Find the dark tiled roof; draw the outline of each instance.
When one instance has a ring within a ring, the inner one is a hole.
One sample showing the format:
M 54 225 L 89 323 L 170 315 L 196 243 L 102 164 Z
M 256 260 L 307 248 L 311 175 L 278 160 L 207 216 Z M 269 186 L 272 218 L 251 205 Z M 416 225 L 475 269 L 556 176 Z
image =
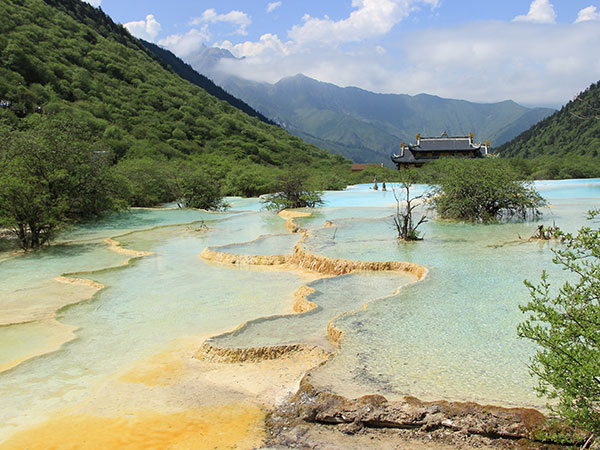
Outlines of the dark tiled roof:
M 485 147 L 480 144 L 471 145 L 472 139 L 469 137 L 449 137 L 444 135 L 440 137 L 421 137 L 418 145 L 410 145 L 401 149 L 399 153 L 392 155 L 392 161 L 398 166 L 406 164 L 422 164 L 426 162 L 435 161 L 441 157 L 462 155 L 474 158 L 483 157 L 487 152 Z
M 393 163 L 403 163 L 407 164 L 416 163 L 417 161 L 414 156 L 413 152 L 408 148 L 404 148 L 399 154 L 393 154 L 391 158 Z
M 435 138 L 421 138 L 419 145 L 410 146 L 411 151 L 424 151 L 428 152 L 435 151 L 457 151 L 464 150 L 464 151 L 476 149 L 479 147 L 471 147 L 469 137 L 437 137 Z

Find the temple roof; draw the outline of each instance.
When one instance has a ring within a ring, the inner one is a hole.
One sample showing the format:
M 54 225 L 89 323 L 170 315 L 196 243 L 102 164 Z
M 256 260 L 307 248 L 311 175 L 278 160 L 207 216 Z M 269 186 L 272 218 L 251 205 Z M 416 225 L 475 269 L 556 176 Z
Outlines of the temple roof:
M 417 145 L 409 145 L 409 148 L 413 151 L 425 151 L 429 152 L 434 151 L 450 151 L 471 150 L 480 148 L 480 145 L 471 145 L 471 139 L 468 137 L 422 137 Z
M 417 136 L 417 144 L 413 144 L 401 147 L 399 154 L 392 155 L 392 161 L 398 165 L 411 164 L 422 164 L 430 161 L 434 161 L 443 156 L 456 156 L 460 155 L 467 156 L 474 158 L 481 157 L 487 154 L 488 148 L 480 143 L 474 143 L 472 136 L 467 136 L 449 137 L 445 133 L 439 137 L 423 137 Z

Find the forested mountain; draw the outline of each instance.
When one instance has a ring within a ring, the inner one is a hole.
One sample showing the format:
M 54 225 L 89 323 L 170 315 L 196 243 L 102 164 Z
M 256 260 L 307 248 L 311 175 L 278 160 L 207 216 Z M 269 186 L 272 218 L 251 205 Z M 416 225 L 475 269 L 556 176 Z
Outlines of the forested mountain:
M 510 141 L 501 146 L 497 151 L 502 157 L 521 157 L 526 158 L 556 156 L 554 157 L 563 157 L 586 156 L 596 158 L 600 155 L 600 82 L 596 82 L 552 115 L 548 117 Z
M 266 177 L 270 170 L 300 164 L 316 172 L 347 168 L 347 161 L 306 143 L 279 127 L 266 124 L 221 101 L 162 66 L 147 50 L 120 25 L 116 24 L 99 9 L 79 0 L 1 0 L 0 5 L 0 99 L 3 105 L 0 109 L 0 119 L 14 127 L 23 128 L 45 116 L 67 114 L 101 140 L 102 147 L 114 154 L 114 161 L 131 168 L 130 180 L 135 178 L 134 169 L 141 167 L 140 160 L 161 174 L 172 161 L 182 161 L 201 167 L 225 188 L 225 193 L 240 193 L 239 181 L 245 173 L 252 173 L 252 179 Z M 145 176 L 150 176 L 150 170 L 144 170 Z
M 147 41 L 141 40 L 141 43 L 165 65 L 185 79 L 202 88 L 207 92 L 217 98 L 225 101 L 249 115 L 253 116 L 266 123 L 275 124 L 241 100 L 233 96 L 205 76 L 199 73 L 171 52 Z

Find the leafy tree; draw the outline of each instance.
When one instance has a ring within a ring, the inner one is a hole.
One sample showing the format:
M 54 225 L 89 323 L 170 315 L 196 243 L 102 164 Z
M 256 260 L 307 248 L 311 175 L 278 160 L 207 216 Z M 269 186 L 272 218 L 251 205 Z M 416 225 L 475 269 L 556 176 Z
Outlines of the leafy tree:
M 141 158 L 139 159 L 130 159 L 122 161 L 116 166 L 115 171 L 121 178 L 125 180 L 125 188 L 122 194 L 127 200 L 128 204 L 134 206 L 154 206 L 174 200 L 177 196 L 176 181 L 176 170 L 165 161 L 148 158 Z
M 264 167 L 259 165 L 252 165 L 249 167 L 235 167 L 227 174 L 224 187 L 226 195 L 241 195 L 245 197 L 254 197 L 274 191 L 275 179 L 277 173 L 277 169 Z
M 55 119 L 46 119 L 23 131 L 17 131 L 5 126 L 0 127 L 0 141 L 2 145 L 0 152 L 0 227 L 10 228 L 15 233 L 24 249 L 37 249 L 53 238 L 58 229 L 68 223 L 95 216 L 125 206 L 118 194 L 118 182 L 110 171 L 110 155 L 100 149 L 85 131 L 69 120 Z
M 548 406 L 570 423 L 596 434 L 600 433 L 600 230 L 583 226 L 575 236 L 568 234 L 564 236 L 565 247 L 555 250 L 554 262 L 570 273 L 572 278 L 556 291 L 551 291 L 551 284 L 545 271 L 542 275 L 540 285 L 534 285 L 526 281 L 531 297 L 530 302 L 520 308 L 529 317 L 517 327 L 519 336 L 534 341 L 540 347 L 531 362 L 531 372 L 538 377 L 537 393 L 559 401 Z M 598 215 L 596 210 L 591 216 Z
M 219 210 L 226 209 L 229 205 L 224 201 L 218 184 L 212 179 L 201 169 L 197 169 L 182 176 L 180 180 L 181 194 L 182 199 L 185 206 L 191 208 L 211 210 Z
M 539 214 L 539 208 L 545 204 L 544 200 L 534 188 L 530 182 L 522 181 L 519 176 L 505 161 L 497 159 L 469 160 L 448 159 L 444 161 L 440 161 L 435 165 L 442 170 L 437 181 L 438 185 L 434 190 L 432 202 L 440 217 L 450 219 L 480 222 L 489 222 L 516 217 L 523 219 L 529 214 L 535 215 Z
M 311 208 L 324 205 L 322 198 L 323 192 L 315 189 L 310 184 L 309 179 L 309 175 L 305 170 L 297 169 L 292 169 L 282 174 L 278 179 L 276 183 L 277 192 L 264 197 L 263 203 L 267 209 L 278 210 L 278 211 L 289 208 Z

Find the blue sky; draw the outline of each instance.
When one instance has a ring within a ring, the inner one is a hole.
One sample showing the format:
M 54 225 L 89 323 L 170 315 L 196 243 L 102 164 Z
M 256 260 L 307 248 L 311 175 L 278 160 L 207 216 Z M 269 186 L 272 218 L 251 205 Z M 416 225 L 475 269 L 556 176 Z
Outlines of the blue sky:
M 226 48 L 243 61 L 224 61 L 220 69 L 254 80 L 274 82 L 285 76 L 303 73 L 314 78 L 342 86 L 356 86 L 376 92 L 416 94 L 422 92 L 448 97 L 487 102 L 511 99 L 527 105 L 561 105 L 593 82 L 600 80 L 600 0 L 311 0 L 250 1 L 231 0 L 211 1 L 173 0 L 169 2 L 154 0 L 89 0 L 92 4 L 99 6 L 117 22 L 122 23 L 134 34 L 170 49 L 185 60 L 204 45 Z

